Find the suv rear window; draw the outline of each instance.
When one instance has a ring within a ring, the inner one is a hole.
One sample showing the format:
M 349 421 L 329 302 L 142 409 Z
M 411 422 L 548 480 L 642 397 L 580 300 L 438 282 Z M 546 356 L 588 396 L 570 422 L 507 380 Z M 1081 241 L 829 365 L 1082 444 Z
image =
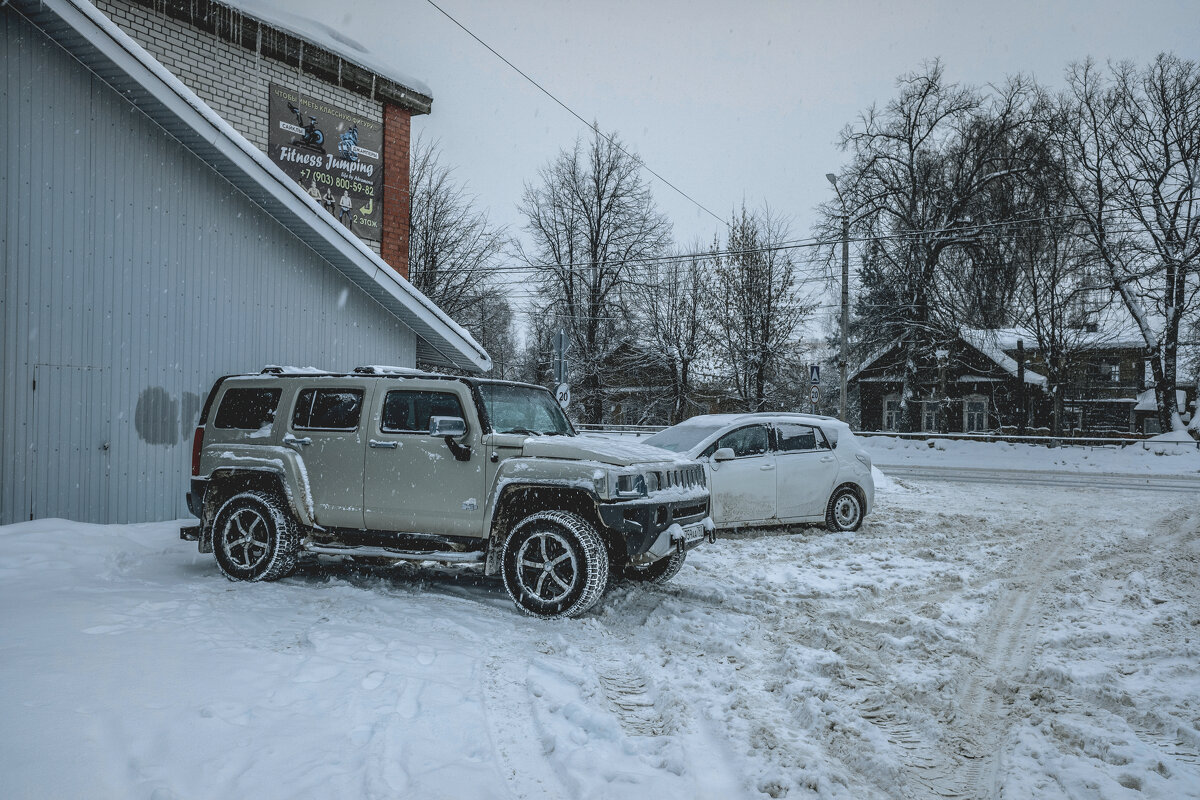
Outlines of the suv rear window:
M 281 388 L 230 388 L 225 394 L 218 409 L 214 423 L 216 428 L 233 429 L 258 430 L 273 422 L 281 394 Z
M 390 391 L 386 394 L 382 411 L 381 428 L 382 432 L 429 432 L 430 418 L 436 416 L 465 418 L 458 396 L 452 393 L 424 391 Z
M 358 388 L 331 388 L 327 389 L 304 389 L 298 395 L 292 420 L 292 428 L 297 429 L 320 430 L 355 430 L 358 425 L 362 408 L 363 390 Z

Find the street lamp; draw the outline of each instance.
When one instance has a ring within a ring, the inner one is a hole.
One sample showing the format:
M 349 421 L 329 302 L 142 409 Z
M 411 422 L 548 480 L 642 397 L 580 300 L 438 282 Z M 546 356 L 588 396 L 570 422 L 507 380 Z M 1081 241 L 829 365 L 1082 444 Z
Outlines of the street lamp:
M 849 307 L 848 297 L 849 229 L 849 218 L 843 197 L 837 184 L 837 175 L 827 172 L 826 178 L 834 188 L 842 208 L 842 273 L 841 296 L 841 335 L 839 369 L 840 375 L 840 419 L 844 422 L 848 421 L 847 408 L 848 331 Z

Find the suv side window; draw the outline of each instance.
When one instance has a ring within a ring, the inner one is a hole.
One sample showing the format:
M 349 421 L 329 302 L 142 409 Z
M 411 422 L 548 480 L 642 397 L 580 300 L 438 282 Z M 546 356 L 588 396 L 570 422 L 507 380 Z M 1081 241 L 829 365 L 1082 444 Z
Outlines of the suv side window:
M 227 429 L 258 430 L 273 423 L 281 393 L 281 388 L 230 388 L 225 394 L 218 409 L 214 422 L 216 428 Z
M 357 428 L 361 413 L 363 401 L 363 390 L 359 388 L 339 388 L 317 389 L 312 388 L 302 390 L 298 395 L 292 419 L 292 429 L 311 430 L 330 430 L 351 431 Z
M 767 452 L 769 448 L 769 440 L 767 428 L 762 425 L 754 425 L 741 428 L 726 434 L 706 449 L 702 456 L 710 456 L 718 449 L 731 447 L 736 457 L 741 457 L 761 455 Z
M 438 416 L 466 418 L 457 395 L 453 393 L 426 391 L 394 390 L 386 393 L 382 410 L 381 431 L 391 433 L 429 433 L 430 417 Z
M 776 424 L 777 442 L 777 449 L 781 452 L 799 452 L 831 449 L 821 430 L 813 426 L 790 423 Z

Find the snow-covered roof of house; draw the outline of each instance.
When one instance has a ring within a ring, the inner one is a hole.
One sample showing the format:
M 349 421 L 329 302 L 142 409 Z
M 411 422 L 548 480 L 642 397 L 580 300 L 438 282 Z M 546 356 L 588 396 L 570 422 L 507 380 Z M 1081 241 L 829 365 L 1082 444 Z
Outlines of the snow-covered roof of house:
M 491 359 L 473 337 L 403 278 L 321 206 L 160 63 L 86 0 L 10 0 L 9 4 L 258 205 L 415 333 L 419 360 L 479 373 L 491 369 Z
M 1019 373 L 1018 364 L 1016 360 L 1006 354 L 1002 345 L 1002 340 L 994 330 L 964 328 L 959 331 L 962 340 L 983 354 L 1013 377 L 1017 377 Z M 1024 373 L 1024 382 L 1044 389 L 1048 386 L 1046 377 L 1025 368 Z
M 310 18 L 285 9 L 283 3 L 270 0 L 218 0 L 219 2 L 261 22 L 289 33 L 320 46 L 357 65 L 423 95 L 427 106 L 433 94 L 425 82 L 407 74 L 393 64 L 389 55 L 372 53 L 368 48 L 343 33 Z
M 995 335 L 995 330 L 964 329 L 960 330 L 960 339 L 995 363 L 1006 372 L 1014 377 L 1018 376 L 1017 361 L 1006 354 L 1002 345 L 1003 339 Z M 847 378 L 854 379 L 898 345 L 900 341 L 898 338 L 869 355 Z M 1045 377 L 1026 368 L 1024 375 L 1025 383 L 1046 389 L 1047 381 Z M 1017 338 L 1013 338 L 1013 348 Z
M 1136 400 L 1135 411 L 1143 412 L 1150 412 L 1157 411 L 1157 400 L 1155 391 L 1152 387 L 1138 394 Z M 1177 407 L 1182 410 L 1187 409 L 1186 391 L 1181 389 L 1176 389 Z
M 1073 347 L 1083 350 L 1092 349 L 1123 348 L 1129 347 L 1136 348 L 1143 347 L 1144 343 L 1138 330 L 1129 320 L 1111 319 L 1105 324 L 1101 324 L 1094 330 L 1079 329 L 1070 331 L 1065 337 Z M 1038 348 L 1036 336 L 1032 330 L 1022 327 L 989 329 L 964 329 L 987 335 L 988 339 L 1003 350 L 1011 351 L 1016 349 L 1018 341 L 1022 341 L 1026 349 L 1032 351 Z
M 885 355 L 900 343 L 900 339 L 896 338 L 887 344 L 870 353 L 859 365 L 859 366 L 848 374 L 847 380 L 852 380 L 858 377 L 860 373 L 868 368 Z

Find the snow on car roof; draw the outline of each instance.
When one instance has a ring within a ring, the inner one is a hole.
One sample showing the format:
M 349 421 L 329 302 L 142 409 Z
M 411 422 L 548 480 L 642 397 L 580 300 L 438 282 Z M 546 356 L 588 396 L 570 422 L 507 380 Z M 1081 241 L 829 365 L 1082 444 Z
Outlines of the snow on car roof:
M 715 426 L 733 424 L 745 421 L 760 421 L 772 419 L 786 419 L 807 422 L 817 424 L 831 424 L 843 425 L 847 424 L 833 417 L 799 412 L 752 412 L 748 413 L 733 413 L 700 415 L 692 417 L 678 424 L 679 426 L 690 425 Z

